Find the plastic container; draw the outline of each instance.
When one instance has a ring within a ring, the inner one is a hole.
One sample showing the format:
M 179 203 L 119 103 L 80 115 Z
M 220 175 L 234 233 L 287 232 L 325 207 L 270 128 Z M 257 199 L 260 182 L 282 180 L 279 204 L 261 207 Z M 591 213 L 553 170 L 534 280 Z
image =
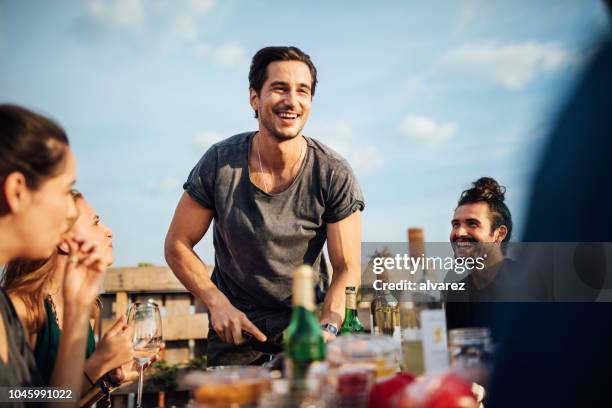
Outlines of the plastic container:
M 256 407 L 261 396 L 270 389 L 271 379 L 270 372 L 265 368 L 254 366 L 223 366 L 208 368 L 206 372 L 194 372 L 187 375 L 185 379 L 185 384 L 193 389 L 191 406 L 196 406 L 201 408 L 250 407 Z
M 350 336 L 341 337 L 333 341 L 328 344 L 327 360 L 330 364 L 331 368 L 339 367 L 344 364 L 349 364 L 370 365 L 374 372 L 375 381 L 378 381 L 389 378 L 398 372 L 400 348 L 396 341 L 390 336 L 373 336 L 366 334 L 358 334 Z
M 323 388 L 324 399 L 327 407 L 348 408 L 365 408 L 371 388 L 375 381 L 374 367 L 370 364 L 352 363 L 346 363 L 329 370 L 326 382 Z

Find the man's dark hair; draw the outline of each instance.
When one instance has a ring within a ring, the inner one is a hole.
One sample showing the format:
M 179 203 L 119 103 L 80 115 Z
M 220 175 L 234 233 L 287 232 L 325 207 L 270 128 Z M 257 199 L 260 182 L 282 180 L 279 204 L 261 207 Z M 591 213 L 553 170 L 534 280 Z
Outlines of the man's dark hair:
M 458 206 L 480 202 L 484 202 L 488 204 L 490 210 L 491 228 L 491 233 L 504 224 L 508 228 L 508 233 L 502 242 L 506 242 L 510 240 L 513 226 L 511 214 L 508 208 L 504 202 L 506 189 L 504 186 L 500 186 L 497 181 L 489 177 L 483 177 L 473 182 L 472 188 L 463 191 L 458 201 Z
M 277 61 L 299 61 L 305 63 L 308 67 L 310 71 L 312 79 L 311 88 L 311 95 L 314 96 L 317 83 L 317 72 L 316 68 L 312 62 L 309 55 L 300 50 L 299 48 L 291 46 L 273 46 L 260 49 L 252 58 L 249 74 L 249 88 L 255 90 L 258 96 L 267 78 L 267 68 L 270 63 Z M 257 117 L 257 111 L 254 116 Z

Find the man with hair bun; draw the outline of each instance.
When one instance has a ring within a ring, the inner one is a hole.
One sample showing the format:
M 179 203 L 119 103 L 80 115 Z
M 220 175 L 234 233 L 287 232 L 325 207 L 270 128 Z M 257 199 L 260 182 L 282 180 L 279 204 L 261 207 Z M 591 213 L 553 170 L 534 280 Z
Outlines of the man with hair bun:
M 503 305 L 490 303 L 501 300 L 508 300 L 517 289 L 518 264 L 505 256 L 506 244 L 511 238 L 513 224 L 511 214 L 504 201 L 506 188 L 490 177 L 483 177 L 473 182 L 471 188 L 464 190 L 461 194 L 451 222 L 450 241 L 456 258 L 484 258 L 484 268 L 480 270 L 476 268 L 466 275 L 458 275 L 453 270 L 447 274 L 447 281 L 459 281 L 465 284 L 463 291 L 451 291 L 447 293 L 446 300 L 447 329 L 453 329 L 471 327 L 485 327 L 490 328 L 494 342 L 498 337 L 500 328 L 499 309 Z

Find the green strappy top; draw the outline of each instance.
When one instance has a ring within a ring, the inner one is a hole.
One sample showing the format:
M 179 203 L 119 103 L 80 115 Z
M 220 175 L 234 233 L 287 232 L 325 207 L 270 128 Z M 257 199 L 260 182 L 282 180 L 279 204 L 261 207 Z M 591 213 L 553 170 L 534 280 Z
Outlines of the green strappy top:
M 42 330 L 38 334 L 36 344 L 34 350 L 34 356 L 39 370 L 45 384 L 49 383 L 53 370 L 57 356 L 61 331 L 57 323 L 56 316 L 49 300 L 45 298 L 44 305 L 46 314 L 45 323 Z M 86 359 L 94 352 L 95 346 L 95 340 L 93 331 L 90 325 L 88 325 L 88 337 L 86 353 Z

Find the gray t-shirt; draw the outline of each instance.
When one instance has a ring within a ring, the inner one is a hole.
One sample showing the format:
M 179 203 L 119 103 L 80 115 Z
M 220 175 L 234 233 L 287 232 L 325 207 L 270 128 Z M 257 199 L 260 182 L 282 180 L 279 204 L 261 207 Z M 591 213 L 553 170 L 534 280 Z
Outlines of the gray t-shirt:
M 214 211 L 213 238 L 215 253 L 215 266 L 212 277 L 215 284 L 236 307 L 252 317 L 288 310 L 291 305 L 292 270 L 303 263 L 314 267 L 317 301 L 322 301 L 329 282 L 327 267 L 322 251 L 326 238 L 326 224 L 340 221 L 356 211 L 364 208 L 363 196 L 357 181 L 348 163 L 336 153 L 318 141 L 305 137 L 308 146 L 303 163 L 294 181 L 285 191 L 275 194 L 267 194 L 250 181 L 248 163 L 249 148 L 255 132 L 250 132 L 233 136 L 212 146 L 203 156 L 190 173 L 184 188 L 191 197 L 204 207 Z

